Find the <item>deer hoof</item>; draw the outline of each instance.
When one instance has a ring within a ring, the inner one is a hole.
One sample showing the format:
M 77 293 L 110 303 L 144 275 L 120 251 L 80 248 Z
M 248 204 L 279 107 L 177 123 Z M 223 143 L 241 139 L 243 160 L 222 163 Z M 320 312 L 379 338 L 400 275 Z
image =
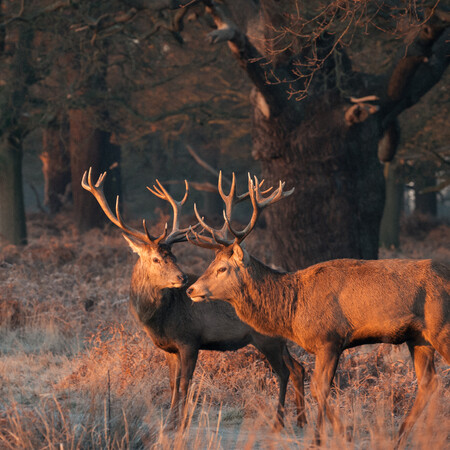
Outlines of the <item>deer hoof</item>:
M 353 431 L 353 426 L 347 426 L 345 429 L 345 433 L 346 441 L 348 442 L 352 442 L 353 438 L 353 434 L 354 430 Z
M 304 414 L 297 416 L 297 425 L 299 428 L 303 428 L 307 423 L 307 420 L 305 414 Z
M 166 421 L 163 428 L 164 428 L 164 431 L 173 431 L 177 428 L 178 422 L 177 418 L 169 416 L 166 420 Z
M 283 420 L 277 419 L 272 426 L 271 431 L 271 432 L 276 433 L 280 432 L 284 427 L 284 423 Z

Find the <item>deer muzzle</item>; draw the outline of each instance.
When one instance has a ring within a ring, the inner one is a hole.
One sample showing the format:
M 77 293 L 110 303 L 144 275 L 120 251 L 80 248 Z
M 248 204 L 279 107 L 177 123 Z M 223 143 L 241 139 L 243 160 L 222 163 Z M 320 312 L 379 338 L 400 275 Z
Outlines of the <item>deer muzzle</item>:
M 181 275 L 177 275 L 175 278 L 176 281 L 173 281 L 173 286 L 171 287 L 177 288 L 181 288 L 185 286 L 188 281 L 188 276 L 184 274 L 179 274 Z
M 209 292 L 200 286 L 196 286 L 194 282 L 194 284 L 186 290 L 187 294 L 191 299 L 192 301 L 197 302 L 205 301 L 209 296 Z

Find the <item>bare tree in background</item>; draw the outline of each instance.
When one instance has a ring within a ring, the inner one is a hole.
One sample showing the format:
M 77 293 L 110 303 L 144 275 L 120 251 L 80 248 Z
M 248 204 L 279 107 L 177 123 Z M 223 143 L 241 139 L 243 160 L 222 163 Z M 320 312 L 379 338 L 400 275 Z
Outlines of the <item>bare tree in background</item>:
M 49 120 L 43 130 L 42 143 L 42 150 L 39 156 L 41 159 L 45 185 L 44 190 L 44 204 L 48 209 L 51 214 L 58 212 L 67 200 L 70 181 L 70 161 L 68 145 L 69 143 L 69 130 L 67 118 L 62 114 L 56 114 L 54 120 Z
M 33 29 L 26 23 L 19 23 L 7 34 L 5 30 L 3 13 L 11 6 L 0 1 L 0 127 L 0 241 L 4 241 L 18 245 L 26 244 L 27 240 L 22 179 L 22 148 L 23 140 L 30 130 L 28 117 L 24 114 L 28 99 L 28 86 L 33 83 L 35 74 L 30 63 L 30 50 L 33 39 Z
M 109 45 L 108 40 L 95 40 L 96 28 L 101 20 L 108 16 L 110 5 L 87 2 L 80 2 L 76 4 L 61 3 L 61 7 L 44 15 L 41 20 L 40 28 L 46 39 L 41 45 L 51 54 L 46 56 L 48 63 L 46 76 L 40 84 L 40 92 L 44 99 L 53 98 L 53 102 L 47 104 L 46 115 L 50 119 L 44 133 L 44 138 L 54 138 L 49 142 L 55 146 L 52 151 L 44 148 L 43 157 L 51 154 L 49 164 L 53 170 L 46 172 L 44 163 L 44 174 L 54 179 L 47 180 L 47 186 L 56 187 L 60 178 L 64 177 L 66 184 L 70 183 L 73 200 L 73 209 L 75 222 L 79 230 L 83 231 L 104 223 L 104 219 L 96 204 L 81 188 L 80 181 L 86 167 L 92 166 L 96 173 L 109 169 L 112 175 L 106 187 L 107 196 L 111 199 L 120 193 L 120 147 L 111 142 L 111 124 L 109 120 L 108 89 Z M 61 184 L 53 194 L 53 198 L 61 197 Z M 53 206 L 57 209 L 59 205 L 54 201 Z M 114 16 L 107 20 L 114 22 Z M 64 147 L 63 152 L 59 147 Z
M 98 42 L 91 36 L 96 33 L 91 16 L 96 17 L 100 21 L 109 5 L 98 5 L 88 2 L 19 2 L 5 0 L 1 6 L 0 28 L 2 59 L 2 82 L 1 86 L 2 112 L 1 131 L 3 138 L 0 182 L 3 183 L 0 195 L 0 235 L 8 241 L 17 244 L 25 243 L 25 221 L 21 175 L 22 143 L 25 136 L 34 129 L 43 127 L 43 149 L 40 155 L 42 161 L 45 181 L 45 201 L 50 212 L 57 212 L 61 205 L 61 198 L 72 180 L 75 220 L 81 231 L 104 223 L 104 219 L 96 204 L 83 191 L 80 185 L 81 176 L 87 166 L 92 166 L 98 171 L 110 169 L 112 176 L 106 188 L 108 195 L 114 196 L 119 193 L 120 181 L 120 148 L 110 141 L 111 129 L 108 111 L 107 96 L 108 42 Z
M 421 3 L 385 2 L 330 2 L 325 8 L 321 2 L 301 2 L 266 0 L 245 2 L 253 6 L 254 16 L 247 19 L 247 33 L 234 17 L 242 18 L 242 10 L 233 16 L 233 9 L 238 11 L 243 2 L 184 1 L 164 0 L 153 2 L 126 0 L 127 4 L 161 10 L 186 8 L 201 2 L 217 28 L 208 35 L 212 43 L 226 42 L 253 85 L 251 96 L 253 112 L 253 157 L 261 162 L 263 176 L 270 185 L 282 179 L 297 192 L 282 205 L 277 205 L 266 215 L 271 241 L 275 243 L 275 262 L 288 269 L 304 267 L 316 262 L 338 257 L 377 258 L 379 229 L 384 203 L 384 180 L 380 160 L 389 162 L 394 156 L 398 141 L 397 116 L 416 102 L 440 80 L 449 62 L 449 15 L 435 7 L 426 10 Z M 408 45 L 404 46 L 392 69 L 378 76 L 353 70 L 350 51 L 346 48 L 357 35 L 383 26 L 386 33 L 394 33 L 404 22 L 409 31 L 415 32 Z

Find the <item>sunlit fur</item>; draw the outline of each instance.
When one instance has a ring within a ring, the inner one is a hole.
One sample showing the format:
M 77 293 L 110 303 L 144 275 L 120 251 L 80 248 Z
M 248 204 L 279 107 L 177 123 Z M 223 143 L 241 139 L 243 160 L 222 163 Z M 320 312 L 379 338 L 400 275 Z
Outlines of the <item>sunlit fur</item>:
M 426 400 L 436 387 L 433 353 L 435 348 L 450 365 L 450 268 L 428 260 L 387 260 L 369 261 L 345 259 L 324 262 L 294 273 L 281 273 L 273 270 L 261 263 L 236 244 L 216 253 L 215 259 L 204 273 L 188 291 L 194 301 L 218 298 L 224 299 L 234 306 L 240 318 L 262 333 L 279 336 L 292 340 L 316 356 L 316 369 L 312 382 L 312 388 L 320 406 L 318 424 L 321 425 L 322 415 L 327 408 L 325 402 L 340 354 L 347 348 L 359 345 L 380 342 L 396 344 L 406 342 L 411 350 L 420 386 L 416 401 L 409 415 L 400 429 L 400 434 L 409 430 L 425 405 Z M 340 426 L 328 407 L 327 414 L 334 423 Z
M 300 427 L 306 423 L 304 407 L 304 369 L 290 354 L 283 339 L 273 338 L 259 334 L 248 325 L 239 320 L 232 306 L 225 302 L 193 303 L 187 295 L 184 284 L 188 286 L 196 280 L 195 276 L 186 277 L 176 264 L 176 260 L 169 247 L 163 244 L 153 245 L 139 243 L 125 237 L 131 248 L 140 256 L 134 268 L 131 282 L 130 307 L 132 313 L 158 347 L 166 352 L 166 358 L 169 366 L 172 395 L 170 423 L 174 425 L 178 420 L 178 405 L 186 400 L 188 387 L 194 371 L 199 350 L 214 350 L 219 351 L 236 350 L 251 343 L 266 356 L 278 378 L 280 389 L 275 427 L 283 426 L 284 403 L 287 385 L 290 375 L 295 387 L 298 416 L 296 421 Z

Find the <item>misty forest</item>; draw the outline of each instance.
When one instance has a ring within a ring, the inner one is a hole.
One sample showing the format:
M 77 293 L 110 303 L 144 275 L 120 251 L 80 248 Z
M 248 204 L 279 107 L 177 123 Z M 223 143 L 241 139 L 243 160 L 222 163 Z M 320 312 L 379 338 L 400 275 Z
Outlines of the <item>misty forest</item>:
M 443 0 L 109 0 L 0 0 L 0 449 L 243 448 L 380 448 L 445 449 L 450 445 L 450 78 L 450 7 Z M 240 305 L 251 283 L 251 299 Z

